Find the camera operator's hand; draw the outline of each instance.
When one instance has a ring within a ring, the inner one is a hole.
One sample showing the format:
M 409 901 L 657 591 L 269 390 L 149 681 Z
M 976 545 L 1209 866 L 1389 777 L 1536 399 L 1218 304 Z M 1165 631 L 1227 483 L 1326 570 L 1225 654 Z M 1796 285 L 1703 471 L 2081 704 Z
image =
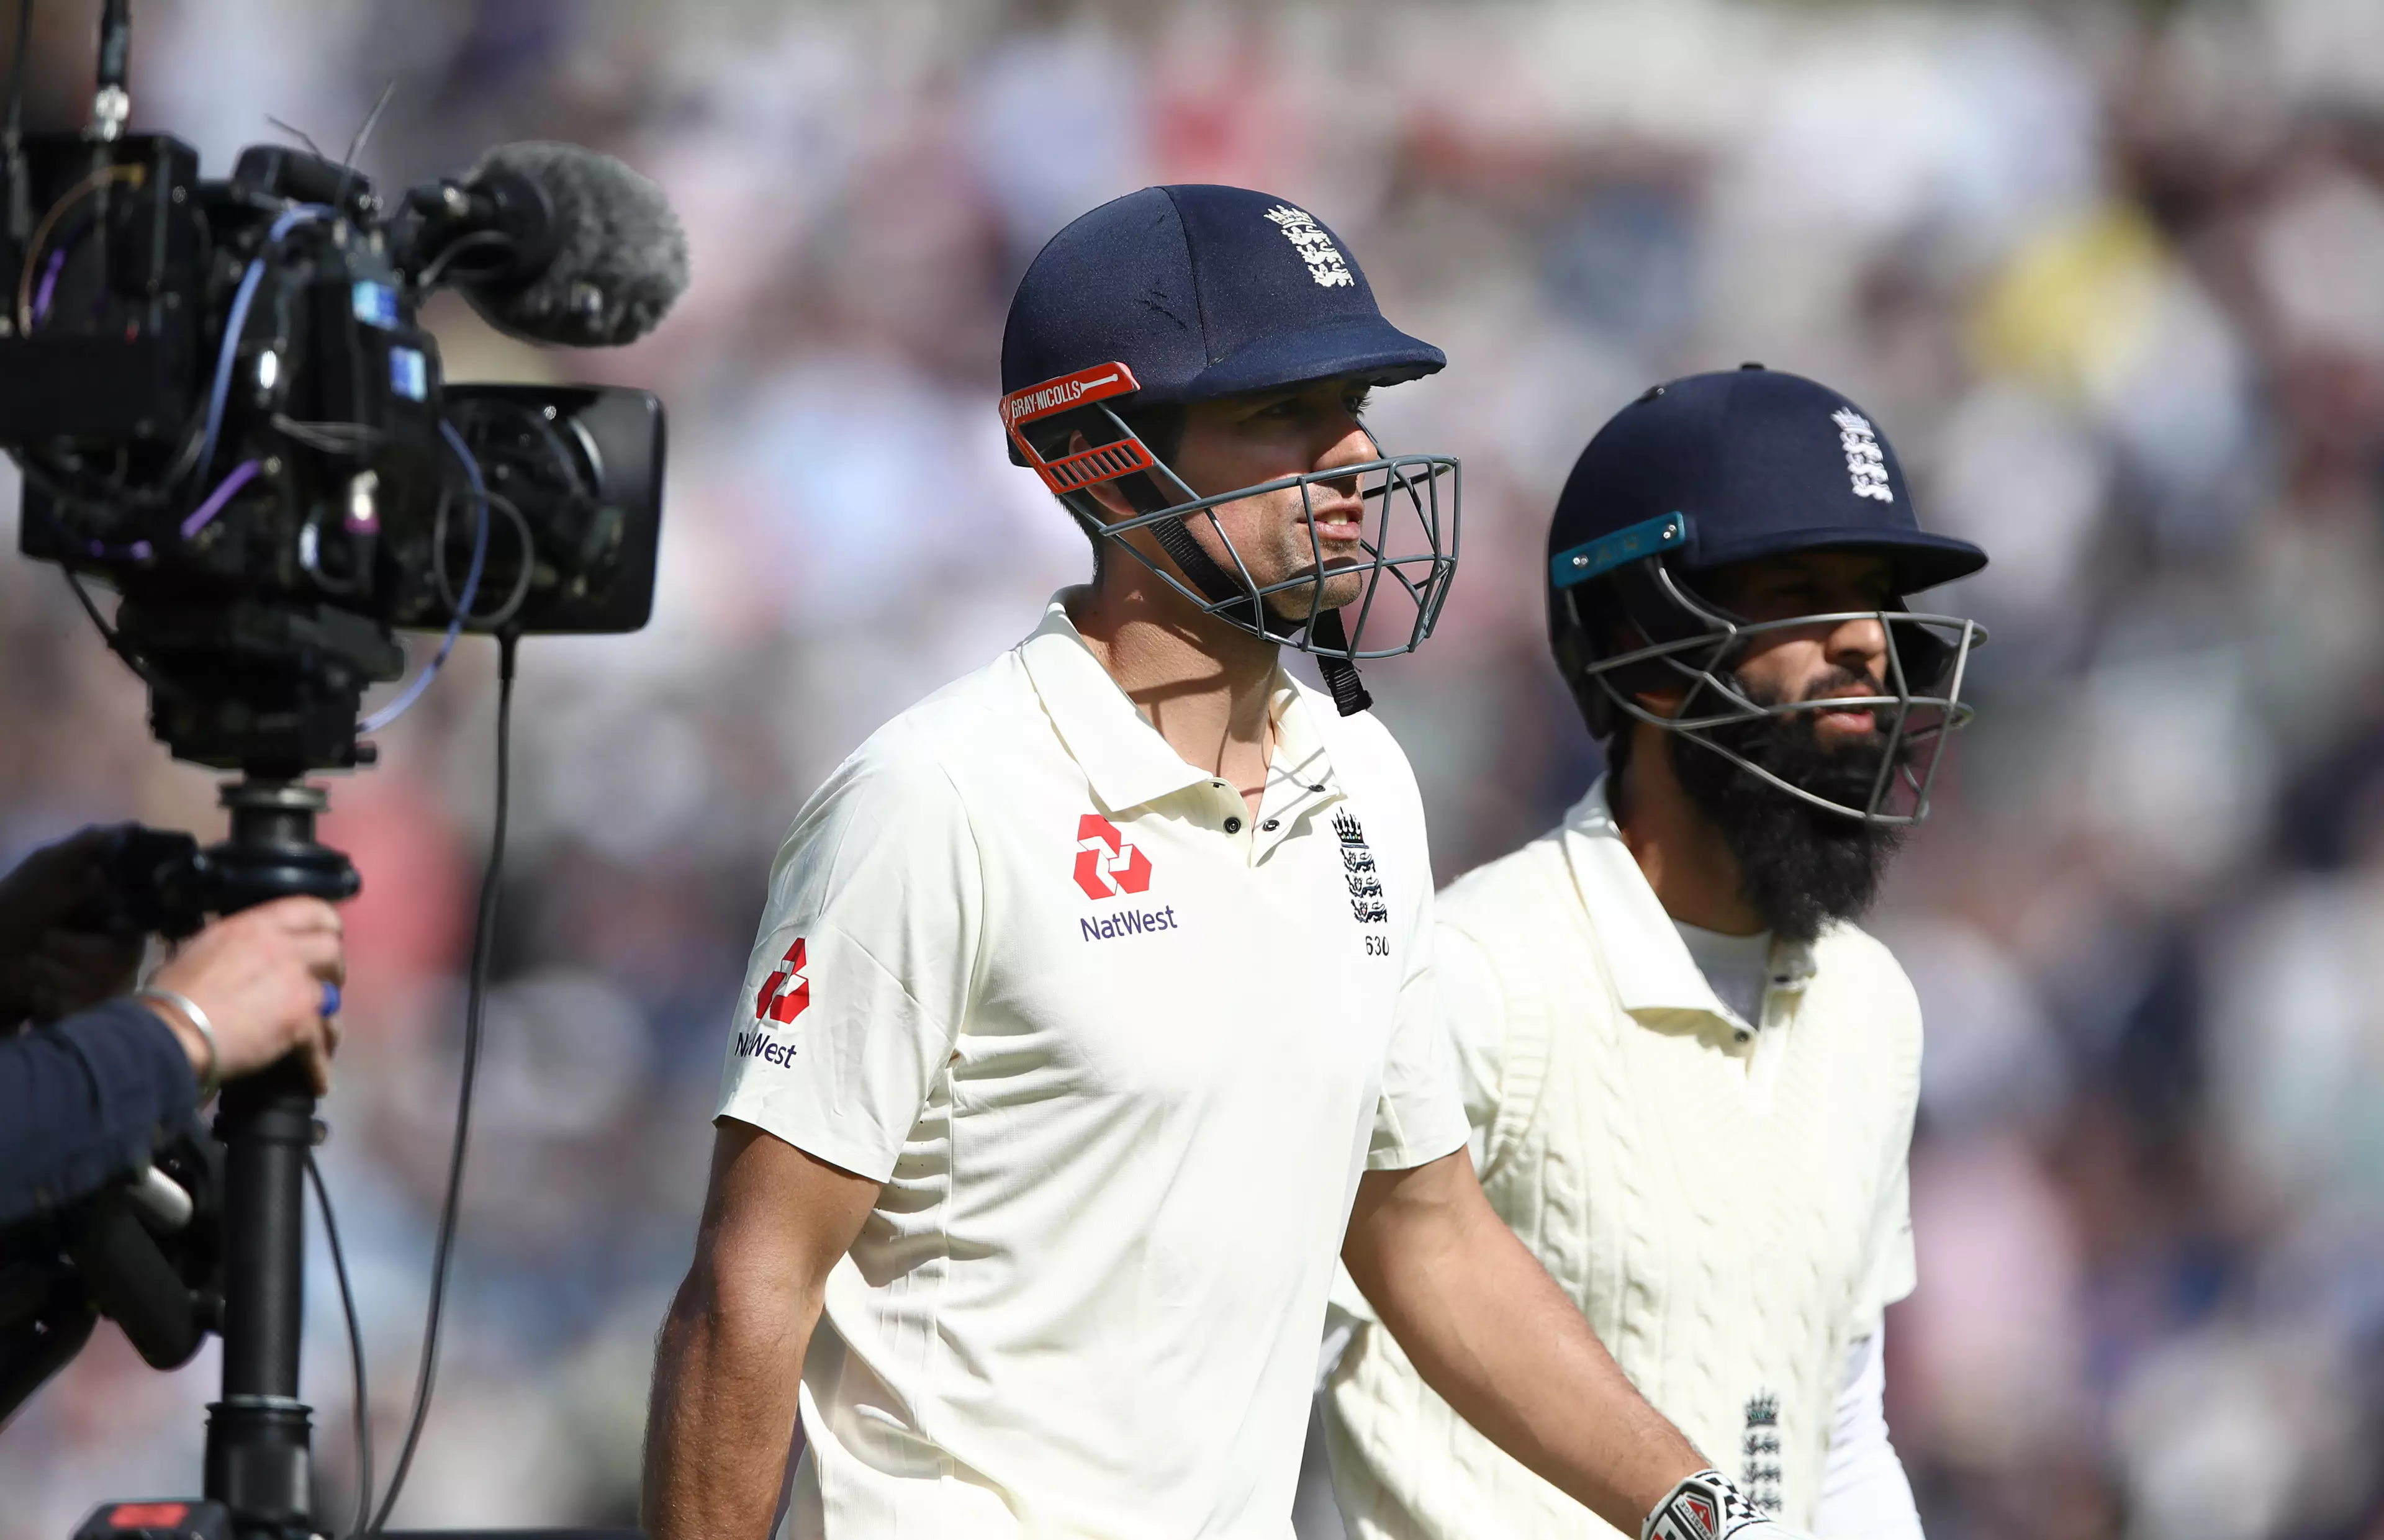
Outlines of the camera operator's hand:
M 0 1027 L 26 1019 L 55 1021 L 130 989 L 143 951 L 144 938 L 66 928 L 64 924 L 78 907 L 106 891 L 105 854 L 121 827 L 94 826 L 32 852 L 0 880 Z
M 340 915 L 329 903 L 311 898 L 291 896 L 218 920 L 191 939 L 151 980 L 154 987 L 186 996 L 209 1016 L 221 1055 L 216 1076 L 225 1082 L 264 1068 L 294 1050 L 302 1055 L 318 1096 L 329 1089 L 329 1062 L 339 1038 L 336 1018 L 324 1016 L 325 985 L 343 983 L 345 972 Z M 178 1011 L 153 1000 L 146 1002 L 183 1042 L 196 1074 L 205 1074 L 208 1049 L 201 1035 Z

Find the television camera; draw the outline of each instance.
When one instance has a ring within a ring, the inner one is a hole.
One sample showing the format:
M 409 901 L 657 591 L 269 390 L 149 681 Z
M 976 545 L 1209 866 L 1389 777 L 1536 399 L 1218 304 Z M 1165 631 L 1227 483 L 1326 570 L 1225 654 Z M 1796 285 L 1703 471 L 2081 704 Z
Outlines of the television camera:
M 664 444 L 661 404 L 643 390 L 449 383 L 417 309 L 435 288 L 453 287 L 497 329 L 533 342 L 590 347 L 627 342 L 652 328 L 687 283 L 685 240 L 659 190 L 615 160 L 566 143 L 503 145 L 466 174 L 426 181 L 388 201 L 351 165 L 278 144 L 247 148 L 226 179 L 202 178 L 196 150 L 170 133 L 129 133 L 127 0 L 104 0 L 98 85 L 83 131 L 21 133 L 24 18 L 0 159 L 0 441 L 23 473 L 20 550 L 59 567 L 111 647 L 147 685 L 152 731 L 176 757 L 240 773 L 222 788 L 230 837 L 217 846 L 145 831 L 119 849 L 115 898 L 94 923 L 180 936 L 215 915 L 292 892 L 342 900 L 360 886 L 351 863 L 314 837 L 326 795 L 306 775 L 370 764 L 373 733 L 416 699 L 466 629 L 499 637 L 509 699 L 514 641 L 522 635 L 634 631 L 652 606 Z M 222 1397 L 209 1410 L 203 1501 L 103 1505 L 82 1534 L 292 1538 L 317 1532 L 307 1407 L 297 1397 L 305 1169 L 320 1128 L 304 1078 L 288 1064 L 226 1087 L 212 1129 L 183 1129 L 141 1177 L 0 1248 L 0 1417 L 68 1360 L 104 1312 L 160 1368 L 186 1361 L 209 1330 L 224 1339 Z M 400 630 L 442 632 L 435 658 L 379 713 L 359 717 L 366 688 L 404 675 Z M 477 1025 L 492 904 L 484 894 L 471 1019 Z M 86 578 L 119 592 L 112 623 L 88 595 Z

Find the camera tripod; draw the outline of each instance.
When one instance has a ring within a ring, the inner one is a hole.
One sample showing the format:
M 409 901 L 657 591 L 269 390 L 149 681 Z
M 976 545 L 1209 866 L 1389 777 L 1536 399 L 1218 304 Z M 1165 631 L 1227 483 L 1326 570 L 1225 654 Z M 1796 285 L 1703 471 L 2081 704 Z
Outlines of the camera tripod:
M 259 1074 L 230 1084 L 222 1093 L 213 1127 L 225 1150 L 221 1397 L 210 1409 L 204 1469 L 205 1496 L 225 1506 L 241 1533 L 311 1534 L 314 1509 L 310 1410 L 298 1397 L 303 1305 L 305 1167 L 318 1131 L 312 1088 L 296 1064 L 287 1061 Z M 227 914 L 276 898 L 303 894 L 334 901 L 354 896 L 361 883 L 347 857 L 315 839 L 317 817 L 328 804 L 326 792 L 299 779 L 260 778 L 252 773 L 222 788 L 221 799 L 230 814 L 230 838 L 194 857 L 184 872 L 164 875 L 168 895 L 201 901 L 206 911 Z
M 211 1329 L 223 1337 L 220 1399 L 211 1404 L 204 1465 L 205 1502 L 130 1502 L 104 1506 L 79 1533 L 83 1535 L 205 1536 L 205 1540 L 279 1540 L 314 1532 L 310 1409 L 298 1398 L 304 1253 L 304 1185 L 319 1128 L 311 1080 L 294 1058 L 227 1085 L 215 1112 L 212 1145 L 195 1119 L 131 1186 L 106 1189 L 62 1213 L 39 1246 L 72 1262 L 33 1285 L 47 1300 L 8 1321 L 0 1410 L 5 1416 L 76 1354 L 101 1313 L 114 1319 L 145 1360 L 162 1369 L 185 1363 Z M 265 774 L 253 767 L 219 791 L 230 823 L 227 839 L 204 851 L 187 835 L 142 830 L 121 839 L 106 861 L 108 899 L 85 906 L 81 919 L 121 934 L 194 935 L 208 918 L 295 894 L 338 902 L 359 891 L 359 877 L 348 859 L 314 837 L 328 795 L 298 776 Z
M 190 1319 L 174 1324 L 192 1338 L 211 1322 L 223 1338 L 220 1397 L 209 1408 L 201 1502 L 143 1500 L 103 1504 L 77 1534 L 81 1540 L 302 1540 L 317 1533 L 311 1445 L 312 1410 L 299 1396 L 304 1263 L 304 1184 L 310 1150 L 322 1137 L 311 1085 L 293 1060 L 225 1087 L 213 1124 L 222 1149 L 220 1303 L 177 1288 L 168 1302 L 153 1285 L 140 1313 L 153 1323 L 177 1309 Z M 253 768 L 219 791 L 230 823 L 227 839 L 203 851 L 192 845 L 148 875 L 144 908 L 169 935 L 192 934 L 208 913 L 226 914 L 279 898 L 301 894 L 335 901 L 354 896 L 361 882 L 347 856 L 316 839 L 316 819 L 329 805 L 326 790 L 297 776 L 260 774 Z M 488 1532 L 509 1540 L 638 1540 L 635 1532 L 577 1530 Z M 467 1532 L 441 1532 L 438 1540 L 472 1540 Z
M 36 1321 L 13 1323 L 6 1412 L 75 1354 L 100 1312 L 114 1318 L 145 1360 L 161 1369 L 186 1361 L 210 1328 L 222 1335 L 221 1397 L 210 1406 L 204 1465 L 205 1501 L 127 1501 L 102 1506 L 78 1534 L 192 1537 L 216 1540 L 283 1540 L 315 1531 L 310 1409 L 298 1397 L 304 1259 L 304 1186 L 312 1148 L 321 1136 L 311 1080 L 294 1058 L 225 1086 L 213 1123 L 217 1149 L 189 1160 L 159 1155 L 190 1190 L 152 1171 L 147 1179 L 167 1189 L 180 1213 L 159 1225 L 136 1221 L 126 1191 L 105 1191 L 64 1217 L 60 1239 L 77 1272 L 54 1279 L 50 1305 Z M 265 774 L 253 767 L 219 792 L 230 824 L 227 839 L 202 851 L 188 836 L 141 831 L 110 859 L 111 923 L 125 931 L 193 935 L 211 914 L 227 914 L 292 894 L 339 901 L 359 891 L 359 877 L 346 856 L 315 838 L 328 795 L 298 776 Z M 194 1122 L 183 1138 L 192 1151 L 207 1143 Z

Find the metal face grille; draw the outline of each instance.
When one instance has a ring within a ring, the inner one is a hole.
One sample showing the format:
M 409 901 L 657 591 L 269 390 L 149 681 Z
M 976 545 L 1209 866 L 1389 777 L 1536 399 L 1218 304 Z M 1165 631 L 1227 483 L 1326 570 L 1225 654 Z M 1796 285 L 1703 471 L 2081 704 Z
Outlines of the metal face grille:
M 1325 658 L 1360 661 L 1409 652 L 1430 635 L 1444 603 L 1457 562 L 1460 495 L 1459 462 L 1450 455 L 1386 455 L 1368 434 L 1377 457 L 1353 466 L 1301 474 L 1203 497 L 1155 457 L 1114 410 L 1111 402 L 1138 389 L 1129 367 L 1102 364 L 1012 393 L 1002 400 L 1003 423 L 1020 456 L 1093 535 L 1133 557 L 1203 611 L 1257 636 Z M 1310 560 L 1285 576 L 1259 579 L 1217 515 L 1229 503 L 1298 489 Z M 1362 512 L 1355 553 L 1327 555 L 1316 521 L 1316 487 L 1355 482 Z M 1113 523 L 1088 489 L 1140 472 L 1169 500 L 1166 506 Z M 1049 459 L 1025 430 L 1028 425 L 1079 413 L 1088 434 L 1108 430 L 1108 441 Z M 1148 528 L 1181 559 L 1162 564 L 1125 537 Z M 1179 544 L 1204 522 L 1223 559 Z M 1332 604 L 1327 588 L 1355 576 L 1360 589 L 1346 603 Z M 1180 570 L 1213 564 L 1215 573 Z
M 1969 723 L 1976 709 L 1960 699 L 1970 652 L 1988 639 L 1979 622 L 1957 616 L 1892 610 L 1835 612 L 1754 623 L 1740 620 L 1695 598 L 1659 560 L 1651 568 L 1660 591 L 1700 627 L 1699 635 L 1634 648 L 1587 664 L 1583 670 L 1627 716 L 1676 732 L 1777 789 L 1827 811 L 1877 825 L 1907 826 L 1924 820 L 1949 736 Z M 1846 709 L 1869 709 L 1881 724 L 1887 739 L 1878 773 L 1861 804 L 1840 801 L 1793 784 L 1710 736 L 1716 728 L 1762 719 Z M 1754 701 L 1737 684 L 1729 668 L 1755 639 L 1781 631 L 1866 619 L 1878 622 L 1886 640 L 1886 677 L 1879 693 L 1774 702 Z M 1648 689 L 1652 664 L 1687 692 L 1674 715 L 1658 715 L 1635 698 Z

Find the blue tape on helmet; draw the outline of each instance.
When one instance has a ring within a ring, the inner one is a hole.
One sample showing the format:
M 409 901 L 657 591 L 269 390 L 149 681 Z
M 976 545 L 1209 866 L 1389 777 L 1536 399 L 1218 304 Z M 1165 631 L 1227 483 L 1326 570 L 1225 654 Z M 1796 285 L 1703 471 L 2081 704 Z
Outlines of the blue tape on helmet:
M 1549 559 L 1552 586 L 1560 590 L 1575 586 L 1628 563 L 1686 544 L 1689 525 L 1685 515 L 1674 512 L 1620 529 L 1583 544 L 1556 553 Z

